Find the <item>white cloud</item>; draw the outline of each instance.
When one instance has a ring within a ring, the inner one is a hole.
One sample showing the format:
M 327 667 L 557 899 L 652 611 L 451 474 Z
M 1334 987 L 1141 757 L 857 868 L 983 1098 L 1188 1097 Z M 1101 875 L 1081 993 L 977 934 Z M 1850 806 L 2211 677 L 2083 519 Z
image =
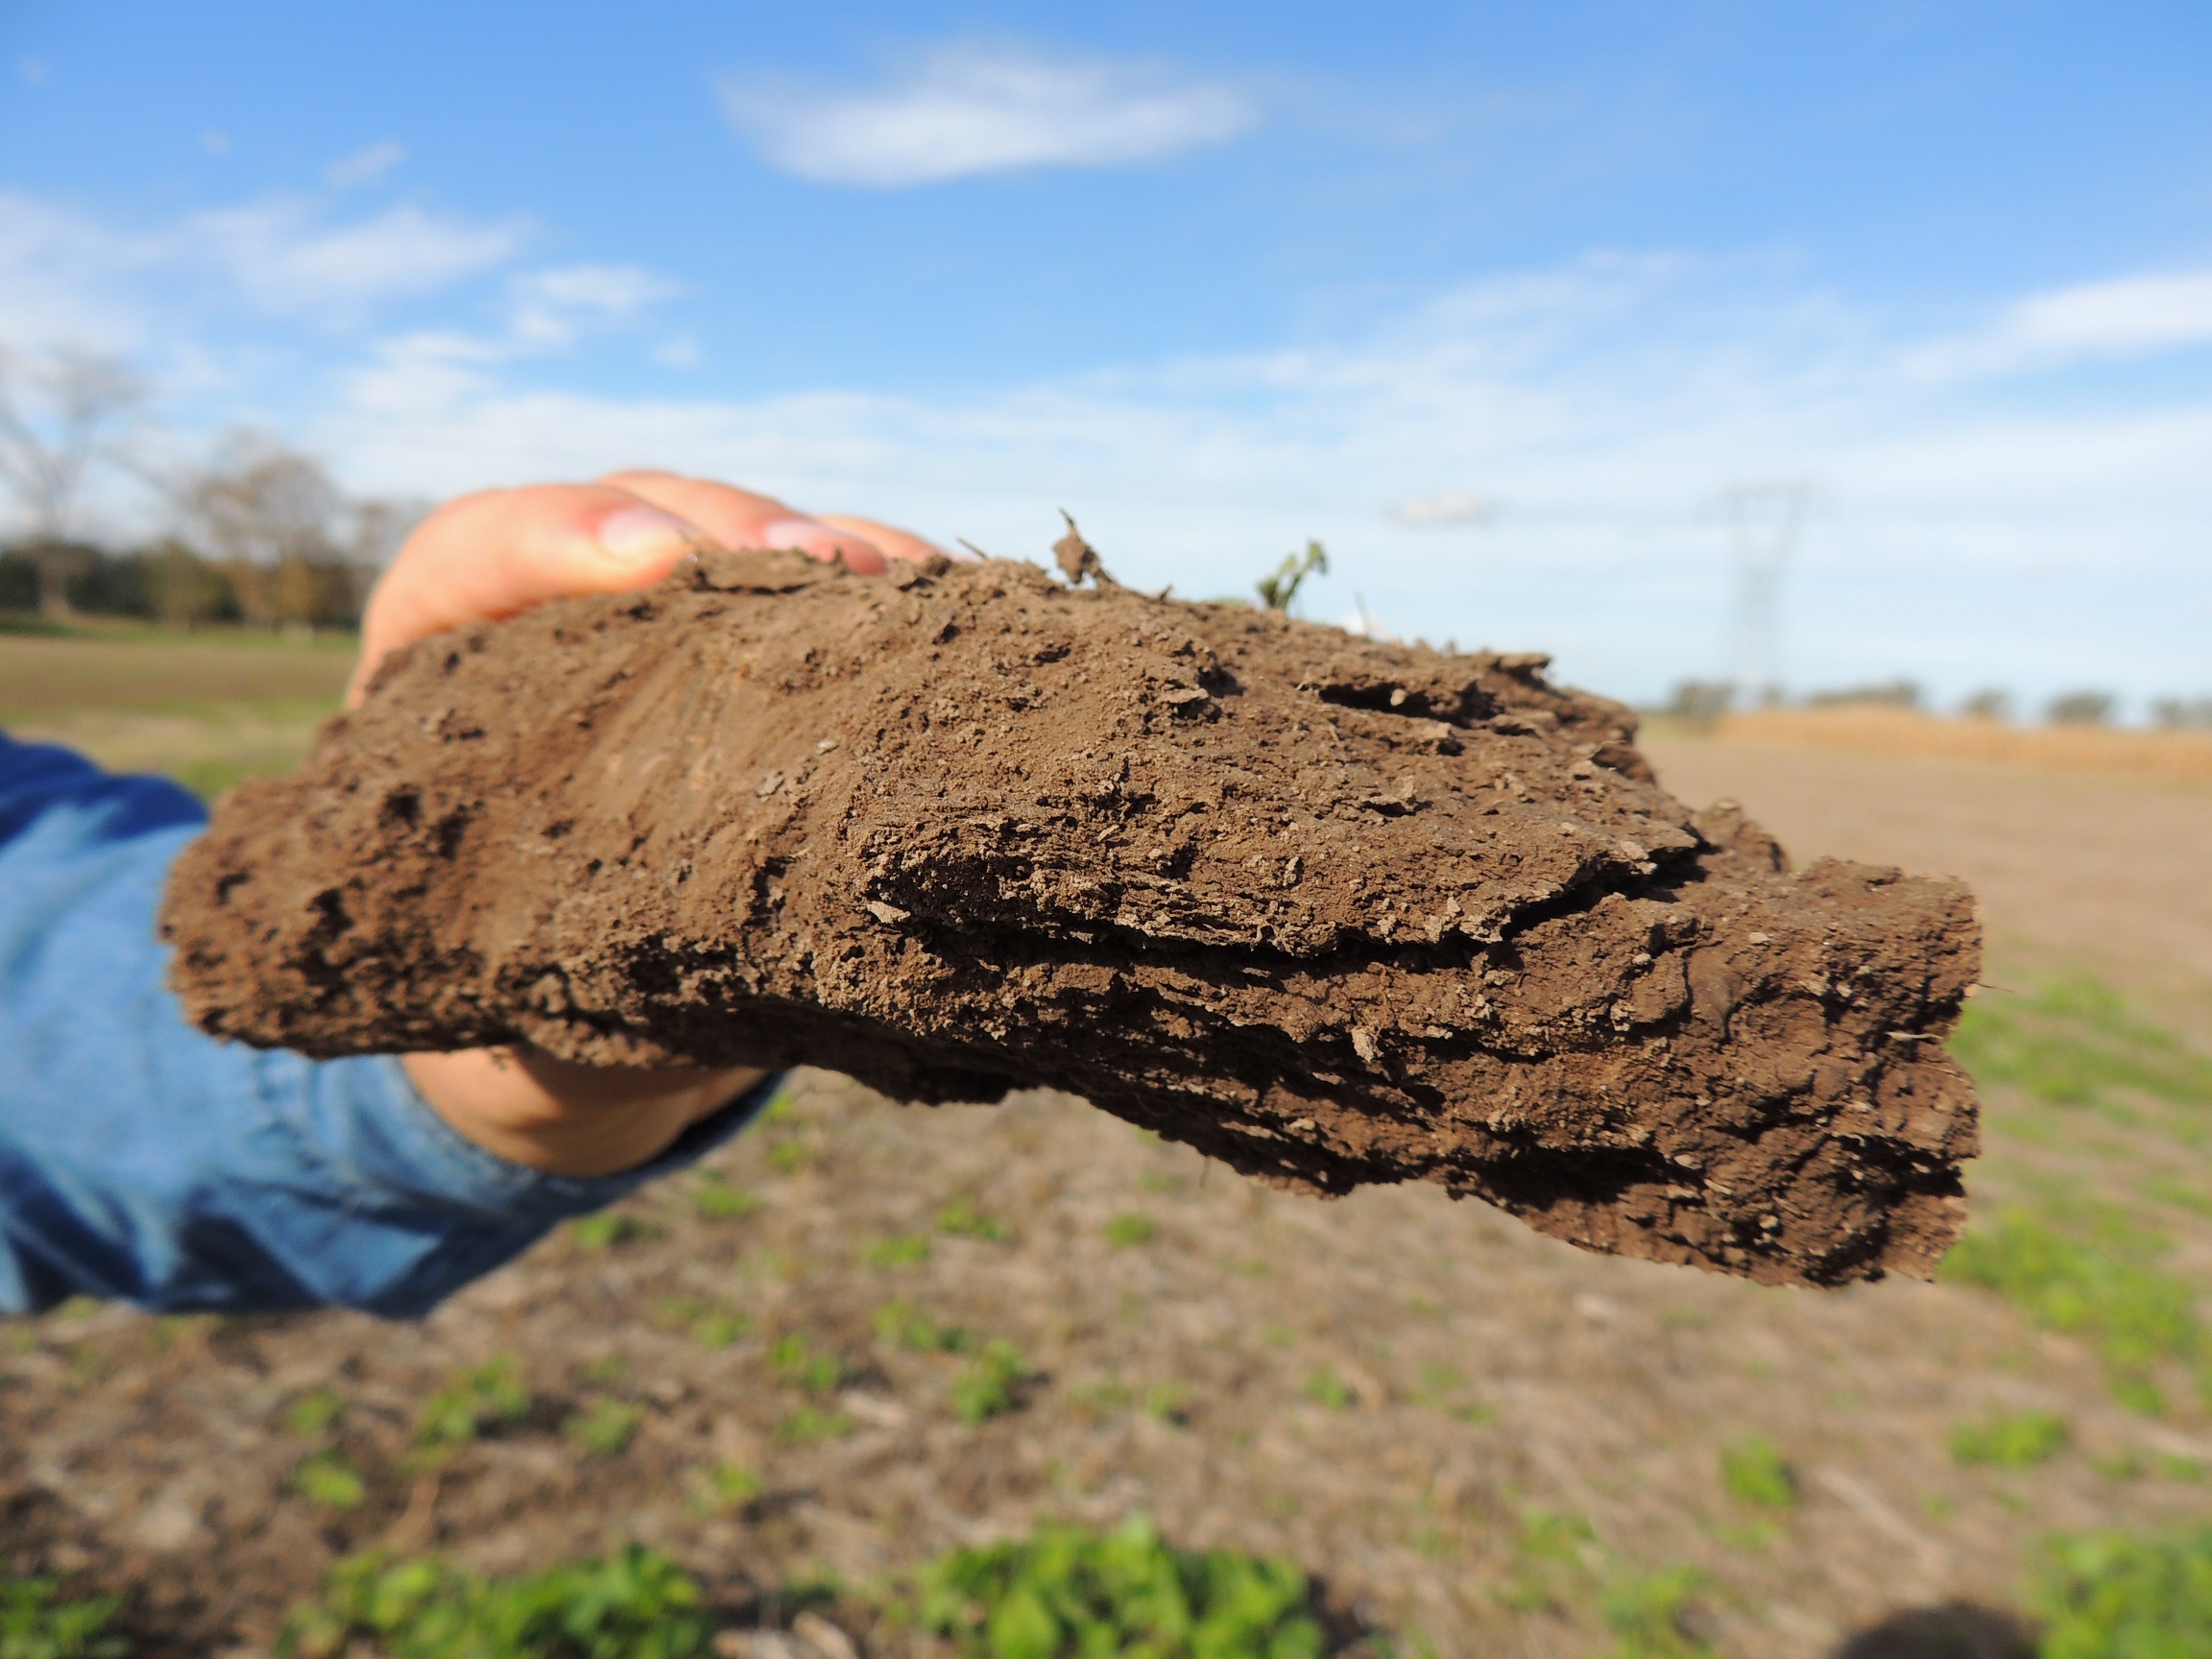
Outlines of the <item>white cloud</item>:
M 2004 331 L 2025 346 L 2054 352 L 2135 352 L 2212 343 L 2212 270 L 2178 274 L 2144 276 L 2071 287 L 2029 298 L 2013 308 Z
M 1100 59 L 1056 59 L 1015 48 L 955 44 L 925 54 L 909 76 L 866 91 L 828 91 L 781 83 L 731 79 L 721 88 L 726 114 L 771 166 L 816 183 L 890 188 L 934 183 L 970 176 L 1046 166 L 1120 166 L 1143 163 L 1236 136 L 1253 124 L 1257 113 L 1245 96 L 1226 84 L 1189 78 L 1155 64 Z
M 313 202 L 276 197 L 252 205 L 197 215 L 175 232 L 176 256 L 213 270 L 271 309 L 349 319 L 381 302 L 432 293 L 508 263 L 518 252 L 529 230 L 523 222 L 486 223 L 403 204 L 346 224 L 328 225 Z
M 543 347 L 565 346 L 588 327 L 627 323 L 647 307 L 680 294 L 679 286 L 641 267 L 631 265 L 576 265 L 517 275 L 511 284 L 514 301 L 513 329 L 517 340 Z
M 1426 527 L 1479 525 L 1486 523 L 1496 515 L 1495 504 L 1483 496 L 1462 492 L 1442 492 L 1408 496 L 1389 508 L 1389 516 L 1402 524 Z
M 405 148 L 396 141 L 386 140 L 372 144 L 333 163 L 325 172 L 325 182 L 334 189 L 346 189 L 373 180 L 404 160 L 407 155 Z

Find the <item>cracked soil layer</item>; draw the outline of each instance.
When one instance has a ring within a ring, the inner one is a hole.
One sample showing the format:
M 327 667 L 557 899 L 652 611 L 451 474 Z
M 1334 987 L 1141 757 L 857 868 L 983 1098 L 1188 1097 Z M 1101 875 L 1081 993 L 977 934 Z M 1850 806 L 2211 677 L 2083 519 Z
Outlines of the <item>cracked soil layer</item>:
M 1941 1048 L 1980 964 L 1974 902 L 1960 883 L 1825 859 L 1792 875 L 1774 842 L 1727 805 L 1695 815 L 1651 781 L 1625 708 L 1547 684 L 1542 657 L 1439 654 L 1238 608 L 1063 586 L 1027 564 L 928 565 L 864 581 L 793 554 L 711 554 L 646 594 L 572 600 L 423 641 L 387 662 L 362 710 L 334 721 L 301 772 L 239 785 L 175 868 L 163 916 L 178 989 L 208 1032 L 323 1056 L 527 1042 L 587 1063 L 828 1066 L 902 1101 L 994 1100 L 1012 1086 L 1056 1087 L 1267 1181 L 1326 1192 L 1418 1177 L 1485 1199 L 1576 1245 L 1800 1284 L 1929 1271 L 1964 1222 L 1958 1165 L 1977 1149 L 1972 1085 Z

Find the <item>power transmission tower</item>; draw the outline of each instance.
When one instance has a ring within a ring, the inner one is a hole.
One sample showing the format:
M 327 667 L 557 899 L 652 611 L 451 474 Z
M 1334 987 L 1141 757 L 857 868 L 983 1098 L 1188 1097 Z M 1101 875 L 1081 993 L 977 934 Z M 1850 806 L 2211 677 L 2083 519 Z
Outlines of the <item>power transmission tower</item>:
M 1734 598 L 1724 647 L 1726 672 L 1730 682 L 1758 706 L 1771 706 L 1782 699 L 1783 678 L 1780 596 L 1784 573 L 1795 549 L 1814 490 L 1808 481 L 1788 481 L 1740 485 L 1724 492 L 1719 502 L 1729 532 L 1735 570 Z

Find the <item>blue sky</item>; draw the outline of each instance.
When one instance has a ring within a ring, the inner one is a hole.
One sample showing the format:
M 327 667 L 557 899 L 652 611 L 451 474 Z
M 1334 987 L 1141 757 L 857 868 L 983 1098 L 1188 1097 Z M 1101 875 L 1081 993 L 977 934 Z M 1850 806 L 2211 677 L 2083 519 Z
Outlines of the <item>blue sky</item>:
M 1639 699 L 1723 667 L 1732 488 L 1801 481 L 1812 503 L 1785 591 L 1785 674 L 1801 686 L 1911 674 L 1938 689 L 2212 691 L 2212 12 L 2180 5 L 1022 6 L 663 7 L 14 4 L 0 10 L 0 343 L 30 352 L 74 343 L 125 354 L 159 386 L 154 440 L 179 466 L 239 424 L 312 448 L 358 490 L 421 494 L 658 461 L 1038 557 L 1068 505 L 1127 580 L 1231 592 L 1311 534 L 1335 557 L 1310 609 L 1441 639 L 1555 650 L 1567 678 Z M 98 504 L 119 526 L 144 508 L 114 492 Z

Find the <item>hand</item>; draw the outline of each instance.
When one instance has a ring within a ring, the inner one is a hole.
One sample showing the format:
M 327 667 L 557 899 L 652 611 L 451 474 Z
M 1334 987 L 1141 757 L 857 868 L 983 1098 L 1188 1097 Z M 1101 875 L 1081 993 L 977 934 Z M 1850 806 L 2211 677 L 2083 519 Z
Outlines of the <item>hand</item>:
M 921 560 L 941 551 L 909 533 L 850 516 L 805 517 L 778 500 L 713 482 L 655 471 L 625 471 L 588 485 L 556 485 L 487 492 L 447 502 L 416 528 L 380 581 L 364 613 L 362 654 L 349 688 L 348 707 L 358 707 L 376 667 L 393 649 L 461 625 L 513 615 L 558 597 L 636 590 L 656 584 L 702 548 L 797 548 L 823 559 L 840 556 L 857 573 L 880 574 L 891 558 Z M 559 1061 L 523 1044 L 496 1048 L 401 1057 L 422 1098 L 462 1137 L 512 1162 L 558 1175 L 600 1175 L 634 1166 L 660 1154 L 695 1121 L 710 1116 L 765 1074 L 751 1069 L 597 1069 Z

